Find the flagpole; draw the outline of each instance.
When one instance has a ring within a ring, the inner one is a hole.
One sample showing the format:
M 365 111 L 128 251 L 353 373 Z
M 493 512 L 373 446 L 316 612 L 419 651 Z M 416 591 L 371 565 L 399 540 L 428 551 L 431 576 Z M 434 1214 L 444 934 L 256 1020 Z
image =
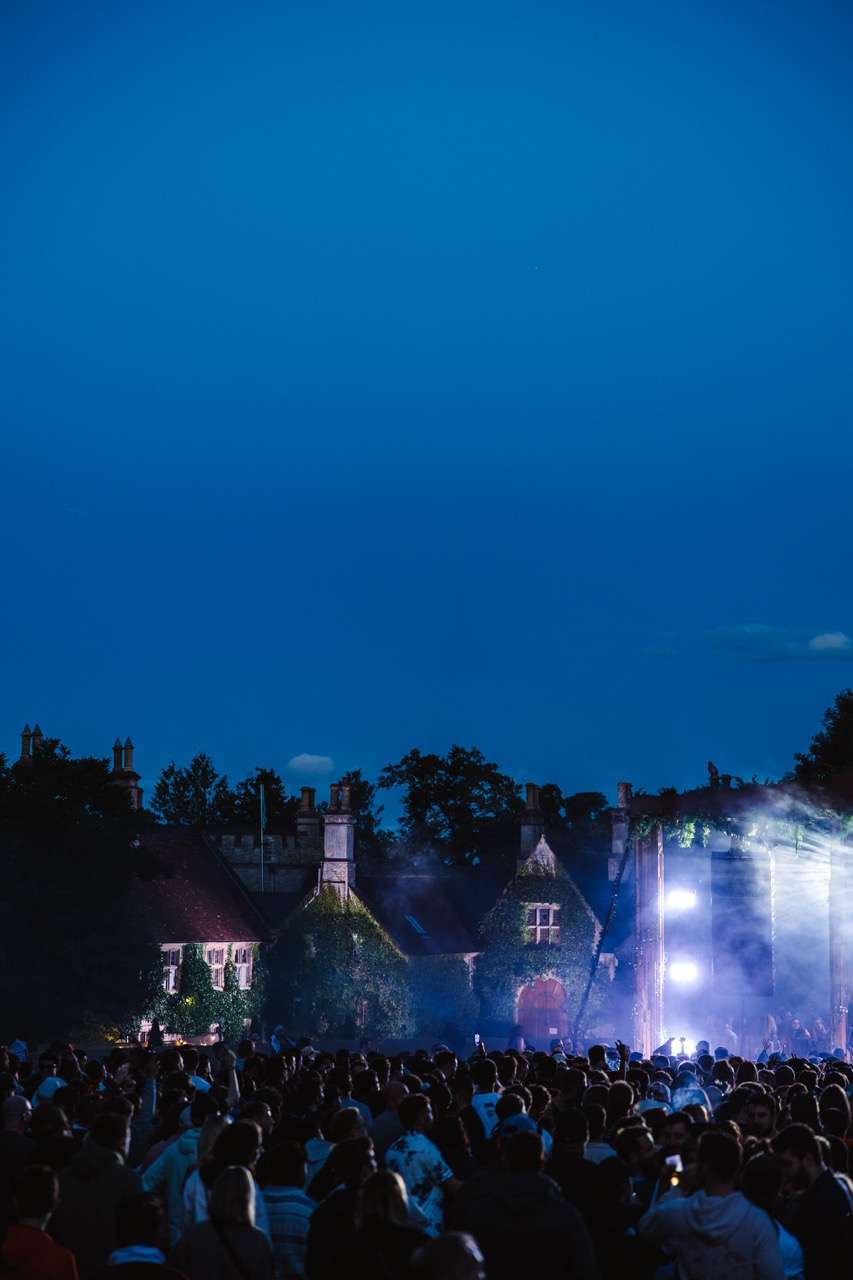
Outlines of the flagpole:
M 265 817 L 265 796 L 263 783 L 259 783 L 259 813 L 260 835 L 260 873 L 259 882 L 260 892 L 264 892 L 265 887 L 264 880 L 264 839 Z

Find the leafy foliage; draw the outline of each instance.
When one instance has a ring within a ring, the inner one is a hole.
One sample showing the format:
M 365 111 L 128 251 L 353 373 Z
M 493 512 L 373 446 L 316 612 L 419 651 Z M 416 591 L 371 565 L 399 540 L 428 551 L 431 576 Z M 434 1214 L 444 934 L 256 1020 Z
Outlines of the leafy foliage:
M 496 859 L 500 851 L 515 843 L 515 823 L 522 806 L 518 785 L 494 763 L 487 761 L 479 749 L 454 745 L 445 756 L 413 749 L 398 762 L 383 769 L 378 783 L 379 789 L 404 788 L 401 834 L 405 840 L 415 845 L 429 844 L 444 852 L 452 862 L 459 863 Z
M 179 767 L 173 761 L 163 769 L 153 790 L 151 808 L 160 821 L 171 824 L 205 828 L 230 822 L 234 815 L 235 797 L 228 785 L 227 777 L 219 775 L 211 758 L 204 753 L 197 753 L 187 767 Z
M 596 924 L 573 881 L 559 871 L 556 875 L 532 869 L 528 874 L 517 876 L 507 887 L 481 926 L 483 949 L 475 963 L 475 988 L 481 999 L 485 1016 L 510 1020 L 514 1018 L 516 998 L 521 988 L 541 978 L 555 977 L 566 988 L 570 1019 L 574 1016 L 588 978 L 596 939 Z M 529 904 L 542 902 L 552 903 L 560 906 L 560 945 L 527 943 L 526 915 Z
M 436 1037 L 453 1041 L 474 1028 L 479 1010 L 479 1002 L 472 989 L 471 976 L 466 962 L 462 957 L 438 955 L 413 958 L 409 963 L 413 1008 L 413 1018 L 416 1034 L 420 1037 Z
M 282 778 L 276 771 L 270 768 L 256 767 L 253 773 L 238 783 L 234 791 L 231 818 L 234 823 L 258 828 L 260 813 L 260 786 L 264 786 L 264 805 L 267 825 L 283 825 L 291 828 L 295 823 L 298 801 L 295 797 L 287 795 Z
M 317 1034 L 352 1035 L 363 1016 L 364 1031 L 373 1037 L 403 1034 L 411 1021 L 406 960 L 375 920 L 353 897 L 344 902 L 332 888 L 324 888 L 288 922 L 283 935 L 269 955 L 268 1008 L 273 1021 L 287 1021 L 297 1030 Z
M 14 900 L 5 894 L 0 902 L 0 1005 L 5 1029 L 0 1035 L 23 1034 L 30 1040 L 61 1034 L 72 1036 L 98 1024 L 126 1028 L 151 1007 L 161 976 L 160 948 L 148 942 L 137 917 L 134 890 L 137 876 L 151 874 L 151 857 L 134 843 L 142 819 L 131 811 L 126 792 L 111 780 L 108 761 L 90 757 L 76 758 L 56 739 L 45 739 L 35 748 L 31 762 L 0 767 L 0 849 L 7 883 L 15 886 Z
M 848 688 L 838 693 L 831 707 L 827 709 L 822 718 L 822 729 L 815 734 L 807 752 L 795 754 L 797 763 L 794 772 L 795 780 L 806 787 L 819 787 L 832 791 L 849 792 L 851 788 L 850 777 L 853 772 L 853 689 Z

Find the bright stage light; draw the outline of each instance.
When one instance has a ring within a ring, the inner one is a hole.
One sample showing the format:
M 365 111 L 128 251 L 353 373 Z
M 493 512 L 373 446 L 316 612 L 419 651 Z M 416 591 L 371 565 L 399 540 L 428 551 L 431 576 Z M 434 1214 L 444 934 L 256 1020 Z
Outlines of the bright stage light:
M 671 980 L 678 984 L 689 984 L 695 982 L 698 976 L 698 967 L 694 962 L 687 960 L 678 960 L 673 962 L 669 966 L 668 973 Z
M 676 1037 L 676 1042 L 679 1053 L 683 1053 L 688 1056 L 692 1056 L 696 1049 L 696 1043 L 693 1039 Z
M 695 907 L 697 898 L 695 890 L 679 888 L 675 888 L 670 890 L 667 896 L 667 904 L 669 908 L 678 911 L 691 909 Z

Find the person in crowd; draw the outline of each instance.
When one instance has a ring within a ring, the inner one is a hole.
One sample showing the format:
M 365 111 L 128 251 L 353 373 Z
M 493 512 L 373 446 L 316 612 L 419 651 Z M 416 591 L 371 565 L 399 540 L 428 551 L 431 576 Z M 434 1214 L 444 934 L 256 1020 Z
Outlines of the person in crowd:
M 544 1174 L 544 1150 L 541 1137 L 534 1129 L 513 1133 L 501 1145 L 504 1168 L 483 1175 L 480 1187 L 475 1186 L 476 1178 L 466 1184 L 453 1211 L 453 1226 L 472 1234 L 484 1251 L 490 1280 L 509 1280 L 524 1272 L 528 1259 L 535 1253 L 537 1265 L 544 1273 L 575 1277 L 579 1280 L 596 1280 L 597 1269 L 592 1242 L 579 1211 L 562 1196 L 556 1183 Z
M 22 1167 L 31 1162 L 35 1144 L 28 1132 L 31 1119 L 31 1105 L 25 1097 L 10 1094 L 3 1102 L 0 1114 L 2 1125 L 0 1132 L 0 1234 L 12 1219 L 12 1185 L 15 1176 Z
M 398 1081 L 392 1081 L 387 1084 L 383 1092 L 383 1108 L 375 1118 L 371 1133 L 378 1162 L 383 1162 L 387 1148 L 403 1134 L 403 1127 L 398 1114 L 399 1105 L 409 1093 L 407 1085 Z
M 820 1140 L 811 1128 L 801 1123 L 792 1123 L 779 1133 L 773 1143 L 773 1149 L 780 1161 L 789 1198 L 784 1218 L 785 1224 L 799 1242 L 803 1250 L 805 1280 L 841 1276 L 853 1255 L 853 1189 L 848 1179 L 827 1168 Z
M 276 1280 L 286 1280 L 304 1276 L 310 1219 L 317 1205 L 304 1191 L 307 1174 L 307 1162 L 305 1148 L 294 1142 L 283 1142 L 263 1154 L 259 1163 L 258 1176 L 268 1220 L 273 1253 Z
M 214 1144 L 208 1160 L 188 1176 L 183 1193 L 182 1218 L 184 1231 L 190 1225 L 203 1221 L 208 1217 L 211 1193 L 221 1173 L 227 1167 L 244 1167 L 250 1174 L 253 1202 L 253 1224 L 269 1238 L 270 1233 L 266 1207 L 254 1177 L 255 1169 L 262 1153 L 262 1136 L 259 1126 L 252 1120 L 240 1120 L 224 1128 Z
M 230 1166 L 221 1171 L 211 1191 L 208 1218 L 189 1227 L 173 1250 L 170 1263 L 190 1280 L 274 1280 L 272 1249 L 268 1238 L 256 1227 L 254 1209 L 256 1199 L 251 1173 L 243 1166 Z
M 197 1164 L 199 1140 L 205 1119 L 217 1110 L 216 1104 L 210 1101 L 207 1094 L 198 1094 L 184 1111 L 181 1118 L 182 1131 L 177 1140 L 167 1146 L 158 1158 L 143 1173 L 143 1190 L 164 1196 L 167 1208 L 170 1242 L 174 1245 L 179 1238 L 184 1224 L 184 1190 L 189 1174 Z
M 752 1203 L 767 1213 L 777 1234 L 783 1266 L 785 1280 L 804 1280 L 804 1260 L 801 1246 L 794 1236 L 787 1231 L 779 1218 L 783 1205 L 781 1194 L 783 1175 L 781 1160 L 776 1156 L 762 1152 L 747 1161 L 743 1169 L 741 1187 L 744 1194 Z
M 478 1244 L 468 1233 L 451 1232 L 436 1240 L 432 1240 L 417 1251 L 413 1257 L 410 1269 L 411 1280 L 485 1280 L 485 1260 Z
M 0 1274 L 6 1273 L 22 1280 L 78 1280 L 78 1269 L 74 1254 L 68 1249 L 55 1242 L 48 1233 L 48 1227 L 59 1202 L 59 1188 L 57 1176 L 53 1170 L 45 1166 L 27 1165 L 14 1174 L 12 1191 L 15 1222 L 8 1227 L 0 1251 Z
M 305 1262 L 306 1274 L 310 1280 L 337 1280 L 342 1263 L 347 1258 L 360 1222 L 362 1186 L 377 1169 L 372 1143 L 369 1138 L 357 1138 L 342 1143 L 335 1147 L 321 1175 L 325 1183 L 315 1195 L 323 1197 L 311 1217 Z
M 370 1274 L 372 1270 L 380 1276 L 405 1276 L 412 1256 L 429 1238 L 425 1231 L 414 1224 L 406 1187 L 400 1175 L 389 1170 L 380 1170 L 368 1177 L 362 1190 L 360 1221 L 348 1253 L 350 1264 L 356 1274 Z
M 404 1133 L 387 1150 L 385 1158 L 386 1168 L 399 1173 L 416 1208 L 424 1216 L 426 1233 L 434 1237 L 442 1233 L 444 1214 L 444 1199 L 458 1188 L 459 1182 L 435 1145 L 426 1135 L 433 1122 L 433 1114 L 429 1098 L 422 1094 L 412 1094 L 401 1101 L 398 1110 Z
M 116 1246 L 115 1210 L 122 1201 L 143 1191 L 139 1174 L 126 1166 L 125 1159 L 130 1144 L 130 1129 L 127 1116 L 102 1111 L 98 1116 L 80 1149 L 59 1177 L 60 1202 L 52 1219 L 51 1230 L 55 1240 L 74 1253 L 81 1276 L 84 1280 L 105 1263 Z
M 167 1265 L 165 1251 L 168 1247 L 168 1226 L 165 1205 L 159 1197 L 144 1193 L 118 1203 L 116 1210 L 116 1233 L 117 1247 L 110 1255 L 107 1266 L 96 1273 L 94 1280 L 185 1280 L 181 1273 Z
M 784 1273 L 777 1233 L 767 1214 L 748 1201 L 736 1188 L 741 1159 L 741 1151 L 736 1137 L 731 1133 L 709 1130 L 700 1136 L 698 1161 L 701 1188 L 691 1195 L 682 1197 L 677 1189 L 668 1193 L 647 1212 L 640 1222 L 640 1233 L 647 1240 L 662 1246 L 667 1255 L 675 1258 L 678 1275 L 686 1280 L 711 1280 L 719 1274 L 720 1259 L 725 1259 L 726 1274 L 733 1279 L 783 1280 Z

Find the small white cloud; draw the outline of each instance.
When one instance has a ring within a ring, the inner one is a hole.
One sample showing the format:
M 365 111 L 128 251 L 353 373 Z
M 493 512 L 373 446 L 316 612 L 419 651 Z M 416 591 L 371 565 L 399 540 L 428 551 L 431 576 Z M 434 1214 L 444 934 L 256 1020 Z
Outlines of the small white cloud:
M 287 765 L 287 771 L 306 777 L 315 777 L 324 776 L 332 773 L 334 769 L 334 761 L 330 756 L 305 753 L 301 753 L 291 758 Z
M 820 653 L 842 653 L 850 651 L 853 646 L 850 637 L 841 632 L 832 632 L 815 635 L 808 643 L 809 651 Z

